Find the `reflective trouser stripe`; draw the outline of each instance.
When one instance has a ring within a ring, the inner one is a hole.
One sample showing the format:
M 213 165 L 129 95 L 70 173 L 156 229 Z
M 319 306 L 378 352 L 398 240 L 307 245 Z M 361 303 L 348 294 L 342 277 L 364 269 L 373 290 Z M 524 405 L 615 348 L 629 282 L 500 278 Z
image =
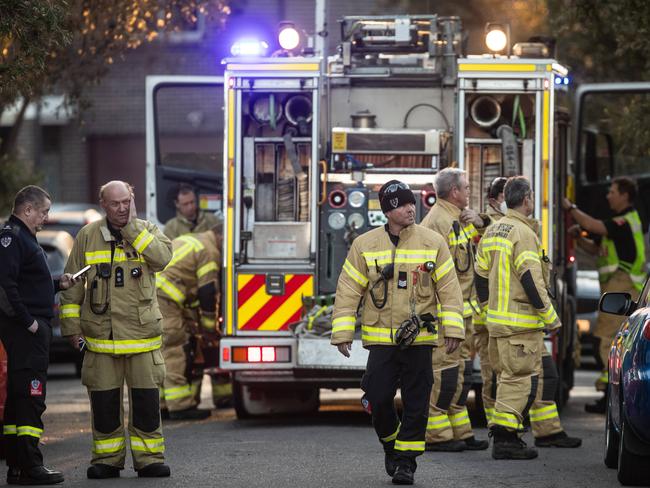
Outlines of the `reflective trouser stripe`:
M 17 426 L 17 437 L 24 436 L 31 436 L 36 438 L 40 438 L 44 430 L 37 427 L 31 426 Z
M 425 441 L 406 441 L 396 440 L 395 443 L 394 449 L 400 451 L 425 451 Z
M 449 418 L 446 414 L 440 414 L 442 415 L 432 416 L 428 417 L 427 430 L 442 430 L 447 428 L 451 428 L 452 425 Z
M 188 384 L 180 387 L 168 388 L 164 388 L 164 397 L 166 401 L 174 400 L 184 398 L 191 397 L 193 394 L 193 390 L 192 385 Z
M 17 426 L 15 425 L 4 425 L 3 428 L 3 434 L 6 435 L 16 435 L 17 433 Z
M 134 436 L 130 436 L 131 451 L 137 451 L 155 453 L 160 453 L 164 452 L 165 448 L 164 443 L 164 438 L 146 439 Z
M 539 422 L 550 419 L 558 417 L 558 413 L 557 408 L 555 404 L 545 407 L 537 409 L 531 409 L 529 413 L 531 422 Z
M 492 422 L 497 425 L 498 425 L 512 429 L 522 430 L 524 426 L 520 423 L 515 415 L 508 413 L 495 411 L 492 417 Z
M 599 383 L 608 383 L 608 371 L 602 371 L 600 375 L 597 379 L 596 382 Z
M 485 413 L 486 419 L 488 423 L 492 421 L 495 411 L 495 409 L 493 408 L 485 408 Z
M 121 451 L 125 449 L 125 437 L 118 437 L 102 440 L 95 440 L 93 444 L 93 452 L 97 454 L 115 453 Z
M 449 417 L 450 422 L 452 427 L 457 427 L 471 423 L 466 408 L 464 411 L 457 414 L 451 415 Z
M 381 438 L 380 437 L 381 442 L 387 443 L 395 440 L 399 432 L 401 425 L 402 424 L 398 424 L 398 426 L 395 432 L 392 434 L 388 436 Z

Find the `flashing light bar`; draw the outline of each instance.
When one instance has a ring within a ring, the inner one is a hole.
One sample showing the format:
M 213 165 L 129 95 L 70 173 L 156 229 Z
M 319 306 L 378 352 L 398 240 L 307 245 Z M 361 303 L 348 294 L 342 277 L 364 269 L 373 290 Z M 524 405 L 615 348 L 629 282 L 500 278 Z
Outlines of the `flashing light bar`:
M 264 41 L 260 41 L 256 39 L 241 39 L 233 44 L 231 48 L 231 53 L 233 56 L 252 57 L 265 55 L 269 45 Z
M 300 34 L 296 28 L 291 25 L 287 25 L 280 30 L 278 36 L 278 41 L 281 47 L 287 51 L 291 51 L 297 48 L 300 44 Z
M 570 80 L 569 77 L 557 76 L 556 76 L 554 80 L 554 83 L 557 85 L 564 85 L 566 86 L 570 84 Z
M 288 363 L 291 361 L 290 354 L 290 346 L 232 346 L 232 363 Z M 226 356 L 226 348 L 222 353 Z M 230 351 L 227 354 L 230 358 Z M 225 356 L 223 360 L 227 360 Z

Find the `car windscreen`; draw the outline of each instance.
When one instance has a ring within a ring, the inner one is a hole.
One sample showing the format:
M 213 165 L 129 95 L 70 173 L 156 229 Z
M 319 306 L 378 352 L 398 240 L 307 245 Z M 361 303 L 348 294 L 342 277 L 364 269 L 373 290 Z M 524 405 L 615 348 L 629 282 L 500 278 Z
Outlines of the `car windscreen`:
M 50 272 L 53 277 L 57 277 L 63 274 L 66 261 L 64 254 L 56 248 L 52 246 L 46 245 L 41 245 L 44 250 L 47 258 L 47 262 Z

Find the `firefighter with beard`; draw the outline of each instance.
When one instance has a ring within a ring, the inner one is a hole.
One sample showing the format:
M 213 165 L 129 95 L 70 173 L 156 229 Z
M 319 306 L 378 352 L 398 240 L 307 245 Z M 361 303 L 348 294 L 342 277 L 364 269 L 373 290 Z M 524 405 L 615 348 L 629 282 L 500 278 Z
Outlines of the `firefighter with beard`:
M 361 335 L 363 346 L 369 350 L 367 366 L 362 382 L 365 398 L 369 402 L 375 430 L 385 452 L 385 470 L 395 484 L 413 484 L 417 457 L 424 452 L 428 404 L 433 378 L 431 363 L 432 348 L 437 344 L 439 326 L 449 331 L 445 338 L 446 351 L 453 352 L 464 337 L 461 292 L 448 248 L 440 235 L 415 223 L 415 198 L 408 185 L 392 179 L 379 190 L 380 206 L 389 222 L 383 227 L 374 229 L 356 238 L 352 244 L 338 281 L 333 316 L 332 342 L 344 356 L 349 357 L 354 336 L 357 310 L 361 313 Z M 401 388 L 403 412 L 401 420 L 395 411 L 394 400 L 397 387 Z
M 462 291 L 464 303 L 463 312 L 466 339 L 458 350 L 446 355 L 444 348 L 437 348 L 433 354 L 434 385 L 431 396 L 426 441 L 426 450 L 432 451 L 456 452 L 466 450 L 483 450 L 488 448 L 488 441 L 476 439 L 473 433 L 466 405 L 467 396 L 472 383 L 471 378 L 472 373 L 471 346 L 473 340 L 472 314 L 480 309 L 475 297 L 473 264 L 474 258 L 474 240 L 490 222 L 488 216 L 482 216 L 468 208 L 469 200 L 469 185 L 465 171 L 455 168 L 445 168 L 438 173 L 435 180 L 435 185 L 437 200 L 420 224 L 439 233 L 445 240 L 451 254 Z M 443 327 L 441 339 L 447 331 Z

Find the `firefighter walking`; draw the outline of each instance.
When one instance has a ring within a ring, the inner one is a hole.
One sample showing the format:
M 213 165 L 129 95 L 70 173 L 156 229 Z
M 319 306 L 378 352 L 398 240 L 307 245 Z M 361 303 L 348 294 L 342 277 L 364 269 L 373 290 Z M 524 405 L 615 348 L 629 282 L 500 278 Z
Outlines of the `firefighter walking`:
M 203 374 L 193 376 L 194 351 L 197 346 L 190 339 L 198 333 L 203 341 L 214 342 L 217 338 L 217 302 L 220 253 L 222 229 L 220 225 L 206 232 L 194 234 L 186 234 L 173 240 L 173 257 L 165 269 L 157 275 L 156 282 L 158 300 L 163 319 L 163 355 L 165 360 L 166 374 L 163 391 L 164 400 L 171 420 L 196 420 L 208 417 L 211 411 L 198 409 L 200 386 Z
M 389 221 L 385 226 L 371 230 L 353 241 L 337 285 L 331 341 L 343 355 L 349 357 L 355 333 L 356 313 L 360 309 L 362 343 L 369 351 L 367 366 L 362 382 L 362 388 L 371 408 L 374 428 L 385 452 L 385 470 L 395 484 L 413 484 L 417 457 L 424 452 L 428 404 L 433 378 L 431 363 L 432 347 L 437 344 L 439 325 L 449 330 L 444 342 L 448 352 L 453 352 L 464 337 L 462 313 L 462 296 L 449 251 L 444 241 L 437 233 L 415 224 L 415 198 L 409 186 L 393 179 L 381 187 L 379 194 L 380 207 Z M 395 410 L 394 399 L 398 385 L 401 389 L 403 408 L 401 421 Z M 438 304 L 440 308 L 437 322 L 434 317 Z
M 566 198 L 563 204 L 564 208 L 578 224 L 577 244 L 591 255 L 597 256 L 596 263 L 598 270 L 601 292 L 628 292 L 635 301 L 642 288 L 646 278 L 645 265 L 645 242 L 640 217 L 633 205 L 638 191 L 636 182 L 629 177 L 618 177 L 613 180 L 606 198 L 615 217 L 604 220 L 595 219 L 579 209 Z M 596 389 L 605 394 L 594 403 L 585 405 L 585 411 L 592 413 L 605 413 L 607 400 L 608 370 L 608 359 L 612 341 L 620 325 L 620 316 L 598 312 L 595 335 L 599 343 L 598 353 L 603 365 L 603 370 L 596 383 Z M 581 229 L 600 240 L 599 244 L 594 240 L 579 235 Z
M 544 266 L 545 257 L 538 236 L 538 221 L 530 217 L 534 210 L 534 201 L 529 181 L 523 177 L 514 177 L 509 179 L 504 188 L 505 200 L 509 209 L 504 217 L 489 227 L 480 242 L 476 258 L 476 284 L 478 297 L 483 305 L 487 304 L 486 324 L 489 332 L 489 360 L 497 374 L 497 384 L 495 408 L 488 425 L 494 441 L 492 455 L 496 459 L 531 459 L 537 457 L 537 450 L 527 447 L 519 435 L 523 430 L 523 423 L 537 395 L 542 359 L 544 329 L 553 330 L 561 325 L 547 292 L 549 281 L 548 268 Z
M 474 278 L 474 239 L 478 234 L 477 228 L 482 232 L 490 222 L 488 216 L 482 216 L 467 207 L 469 203 L 469 184 L 464 171 L 456 168 L 445 168 L 438 173 L 435 180 L 437 201 L 420 224 L 439 233 L 446 242 L 452 257 L 464 299 L 463 314 L 466 338 L 462 345 L 451 354 L 446 354 L 444 348 L 437 348 L 433 353 L 434 384 L 431 397 L 426 438 L 426 449 L 430 451 L 440 451 L 455 452 L 466 450 L 481 450 L 489 448 L 486 440 L 477 440 L 473 433 L 466 405 L 467 396 L 472 382 L 471 346 L 473 338 L 472 315 L 479 307 L 475 297 Z M 440 339 L 444 338 L 445 328 L 441 329 Z
M 87 265 L 92 267 L 85 277 L 87 287 L 75 287 L 62 294 L 60 311 L 62 334 L 70 337 L 75 346 L 82 337 L 87 347 L 82 368 L 82 381 L 88 390 L 91 404 L 93 443 L 91 465 L 87 471 L 87 478 L 118 478 L 127 456 L 123 414 L 123 387 L 126 380 L 130 405 L 128 435 L 135 469 L 140 477 L 161 477 L 170 475 L 170 469 L 164 462 L 164 441 L 160 419 L 159 394 L 165 375 L 164 360 L 161 352 L 162 336 L 161 316 L 155 296 L 155 272 L 163 270 L 172 257 L 171 243 L 154 224 L 137 218 L 133 190 L 126 182 L 112 180 L 100 189 L 100 203 L 106 214 L 106 218 L 85 226 L 78 233 L 66 267 L 66 271 L 76 271 Z

